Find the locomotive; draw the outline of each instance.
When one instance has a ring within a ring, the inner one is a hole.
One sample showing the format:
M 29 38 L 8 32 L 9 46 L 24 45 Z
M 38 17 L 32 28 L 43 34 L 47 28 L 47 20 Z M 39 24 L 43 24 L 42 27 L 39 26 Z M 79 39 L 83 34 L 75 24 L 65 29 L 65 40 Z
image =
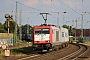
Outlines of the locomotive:
M 33 50 L 42 51 L 46 51 L 44 50 L 49 51 L 50 49 L 53 50 L 57 50 L 64 47 L 68 45 L 69 41 L 69 38 L 68 29 L 58 26 L 52 25 L 41 25 L 37 26 L 34 26 L 33 31 L 32 37 L 34 38 L 32 38 L 33 42 Z

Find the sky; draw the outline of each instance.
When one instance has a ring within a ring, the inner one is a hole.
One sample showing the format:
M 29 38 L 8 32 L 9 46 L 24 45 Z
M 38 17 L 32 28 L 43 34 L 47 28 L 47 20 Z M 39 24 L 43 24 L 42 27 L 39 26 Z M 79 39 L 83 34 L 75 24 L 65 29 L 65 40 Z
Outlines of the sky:
M 44 21 L 41 15 L 39 14 L 42 13 L 49 13 L 47 16 L 47 24 L 57 25 L 62 26 L 64 24 L 69 25 L 67 26 L 72 26 L 77 28 L 81 28 L 82 26 L 82 22 L 81 24 L 82 20 L 82 14 L 83 16 L 83 21 L 84 19 L 83 23 L 83 28 L 90 28 L 90 6 L 89 8 L 90 4 L 90 0 L 0 0 L 0 22 L 3 23 L 4 23 L 6 19 L 5 18 L 5 14 L 8 14 L 13 15 L 13 19 L 15 20 L 16 8 L 16 1 L 18 2 L 17 5 L 17 19 L 16 17 L 18 25 L 21 23 L 22 25 L 29 24 L 32 26 L 39 25 L 44 23 Z M 76 19 L 78 20 L 77 23 L 77 27 L 76 26 Z M 22 13 L 19 12 L 22 11 Z M 65 12 L 67 13 L 64 13 Z M 23 21 L 20 21 L 21 20 Z

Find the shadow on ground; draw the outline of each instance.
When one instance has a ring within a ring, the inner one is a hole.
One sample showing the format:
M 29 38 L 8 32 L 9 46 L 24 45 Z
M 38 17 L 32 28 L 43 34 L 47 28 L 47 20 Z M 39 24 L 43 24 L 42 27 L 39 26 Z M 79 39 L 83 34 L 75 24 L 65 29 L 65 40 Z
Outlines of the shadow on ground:
M 11 53 L 14 54 L 19 54 L 19 53 L 23 54 L 27 54 L 27 55 L 32 53 L 33 51 L 32 46 L 27 47 L 19 48 L 15 49 L 11 49 Z

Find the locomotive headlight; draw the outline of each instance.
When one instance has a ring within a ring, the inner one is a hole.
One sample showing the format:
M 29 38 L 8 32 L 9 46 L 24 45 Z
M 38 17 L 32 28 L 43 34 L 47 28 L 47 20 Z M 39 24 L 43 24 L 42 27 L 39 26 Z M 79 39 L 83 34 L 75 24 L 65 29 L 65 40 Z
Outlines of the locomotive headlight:
M 50 42 L 49 40 L 48 42 Z
M 49 42 L 51 41 L 47 41 L 45 42 Z

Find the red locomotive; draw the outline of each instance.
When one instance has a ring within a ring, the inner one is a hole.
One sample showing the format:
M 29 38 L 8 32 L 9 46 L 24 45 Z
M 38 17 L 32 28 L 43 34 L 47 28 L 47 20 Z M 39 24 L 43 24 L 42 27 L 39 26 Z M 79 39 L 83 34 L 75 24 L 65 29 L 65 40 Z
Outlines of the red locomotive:
M 42 51 L 47 50 L 47 51 L 51 49 L 57 50 L 57 49 L 67 46 L 69 41 L 68 29 L 61 27 L 59 27 L 51 25 L 41 25 L 39 26 L 34 26 L 33 33 L 33 40 L 32 38 L 33 42 L 33 49 L 36 50 L 41 50 Z

